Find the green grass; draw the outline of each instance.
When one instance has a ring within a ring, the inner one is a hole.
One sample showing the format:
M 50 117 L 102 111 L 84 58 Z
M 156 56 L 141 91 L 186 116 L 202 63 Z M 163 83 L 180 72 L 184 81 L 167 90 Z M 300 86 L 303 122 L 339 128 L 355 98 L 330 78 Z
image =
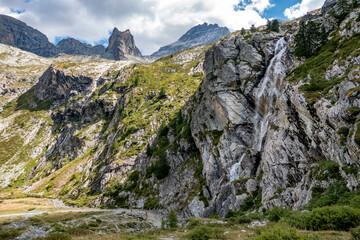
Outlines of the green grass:
M 326 71 L 337 58 L 340 62 L 346 60 L 347 57 L 358 54 L 357 51 L 359 47 L 358 43 L 360 39 L 360 34 L 357 34 L 349 39 L 340 42 L 340 36 L 333 37 L 328 43 L 323 46 L 318 54 L 308 59 L 301 65 L 291 72 L 287 78 L 291 82 L 305 81 L 305 84 L 299 88 L 303 93 L 308 103 L 312 105 L 314 103 L 319 99 L 327 94 L 330 89 L 345 79 L 346 76 L 329 80 L 324 80 L 324 75 Z

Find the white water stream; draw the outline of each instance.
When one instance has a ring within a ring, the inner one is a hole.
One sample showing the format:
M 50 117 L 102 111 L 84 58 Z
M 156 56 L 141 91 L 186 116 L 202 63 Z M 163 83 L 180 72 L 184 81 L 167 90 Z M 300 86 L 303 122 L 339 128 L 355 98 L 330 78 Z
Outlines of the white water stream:
M 264 77 L 255 93 L 256 102 L 254 123 L 255 133 L 255 140 L 254 149 L 257 151 L 261 151 L 264 137 L 266 133 L 268 126 L 269 122 L 269 118 L 273 112 L 274 103 L 276 102 L 279 93 L 278 89 L 286 75 L 286 67 L 283 63 L 287 53 L 287 43 L 285 38 L 280 38 L 277 42 L 275 47 L 274 56 L 271 60 Z

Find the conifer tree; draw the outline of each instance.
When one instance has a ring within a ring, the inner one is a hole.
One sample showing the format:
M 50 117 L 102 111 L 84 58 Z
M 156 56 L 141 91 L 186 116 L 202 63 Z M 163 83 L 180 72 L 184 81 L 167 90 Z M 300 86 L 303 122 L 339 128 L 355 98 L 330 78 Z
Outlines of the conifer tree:
M 324 28 L 325 27 L 320 28 L 319 24 L 316 23 L 312 21 L 309 21 L 306 25 L 305 22 L 301 22 L 300 25 L 298 32 L 295 37 L 296 48 L 295 49 L 295 54 L 299 57 L 305 57 L 307 58 L 312 56 L 316 53 L 317 53 L 324 43 L 326 43 L 327 39 L 327 34 Z
M 256 28 L 254 24 L 252 24 L 251 29 L 250 27 L 251 32 L 256 32 Z
M 270 30 L 275 32 L 279 32 L 279 25 L 280 25 L 278 20 L 275 19 L 271 24 Z
M 176 215 L 174 211 L 172 210 L 171 210 L 168 216 L 168 226 L 171 228 L 176 228 L 178 223 L 178 220 Z
M 246 34 L 246 30 L 243 28 L 242 28 L 240 33 L 242 34 L 240 35 L 245 35 Z

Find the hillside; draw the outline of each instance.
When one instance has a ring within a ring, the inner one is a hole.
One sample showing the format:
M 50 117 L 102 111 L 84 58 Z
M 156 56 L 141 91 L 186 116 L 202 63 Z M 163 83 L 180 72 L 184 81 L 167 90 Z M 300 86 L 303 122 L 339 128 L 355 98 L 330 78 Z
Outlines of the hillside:
M 124 208 L 154 210 L 162 214 L 177 213 L 186 232 L 197 228 L 211 232 L 211 227 L 202 229 L 198 226 L 212 220 L 202 218 L 215 218 L 214 228 L 240 232 L 235 225 L 253 223 L 261 229 L 245 228 L 248 239 L 270 239 L 260 236 L 265 232 L 274 239 L 282 234 L 289 239 L 312 239 L 304 231 L 332 230 L 347 231 L 360 225 L 359 193 L 360 133 L 360 2 L 326 1 L 323 8 L 293 21 L 281 24 L 278 32 L 271 32 L 264 27 L 232 33 L 216 42 L 180 51 L 151 63 L 143 63 L 132 61 L 114 61 L 90 57 L 65 55 L 55 58 L 38 58 L 34 55 L 5 45 L 0 45 L 1 90 L 0 121 L 0 197 L 12 199 L 22 197 L 35 197 L 59 199 L 69 206 L 107 208 Z M 266 221 L 276 222 L 283 219 L 277 226 Z M 291 226 L 303 230 L 300 234 Z M 217 235 L 209 238 L 224 239 Z M 337 239 L 327 236 L 320 239 Z

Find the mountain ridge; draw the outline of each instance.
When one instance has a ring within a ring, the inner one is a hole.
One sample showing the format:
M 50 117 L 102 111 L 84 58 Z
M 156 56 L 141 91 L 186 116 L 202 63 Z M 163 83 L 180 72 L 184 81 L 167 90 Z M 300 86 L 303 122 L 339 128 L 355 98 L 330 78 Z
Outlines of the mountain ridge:
M 201 45 L 216 41 L 226 35 L 230 33 L 227 27 L 219 27 L 218 24 L 212 24 L 204 23 L 193 27 L 180 37 L 179 40 L 169 45 L 161 47 L 159 50 L 150 55 L 153 57 L 157 57 L 157 58 L 166 56 L 176 52 L 182 50 L 199 45 Z

